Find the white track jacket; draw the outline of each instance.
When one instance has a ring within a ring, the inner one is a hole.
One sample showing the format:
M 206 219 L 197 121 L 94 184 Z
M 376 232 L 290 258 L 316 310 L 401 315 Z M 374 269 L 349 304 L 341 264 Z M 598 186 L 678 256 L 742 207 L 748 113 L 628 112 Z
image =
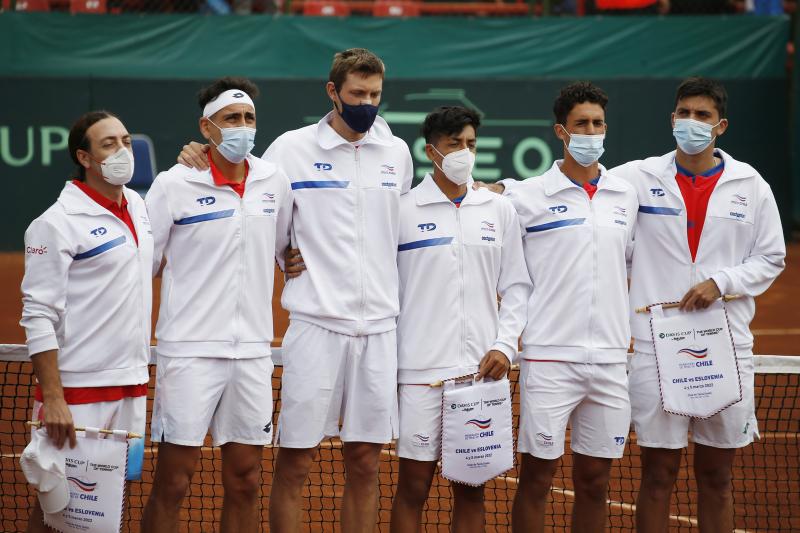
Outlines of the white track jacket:
M 601 177 L 591 202 L 587 193 L 560 171 L 560 159 L 543 175 L 506 188 L 506 194 L 516 208 L 522 228 L 525 257 L 533 288 L 528 305 L 527 323 L 523 335 L 523 358 L 585 363 L 625 363 L 630 340 L 626 259 L 630 256 L 638 203 L 632 187 L 600 166 Z
M 210 170 L 200 171 L 179 164 L 158 175 L 145 198 L 151 219 L 155 244 L 154 259 L 151 266 L 154 274 L 159 270 L 163 255 L 166 260 L 162 278 L 160 311 L 156 331 L 158 354 L 171 357 L 253 358 L 269 356 L 273 332 L 272 302 L 275 257 L 281 257 L 289 242 L 289 230 L 291 222 L 292 196 L 288 179 L 275 165 L 248 154 L 249 172 L 242 198 L 228 186 L 216 186 Z
M 711 195 L 695 262 L 688 248 L 686 208 L 676 180 L 675 152 L 642 160 L 629 162 L 610 171 L 629 182 L 635 189 L 640 202 L 631 272 L 630 300 L 632 309 L 659 302 L 679 301 L 693 285 L 712 278 L 722 293 L 742 295 L 740 299 L 725 304 L 735 345 L 739 354 L 749 354 L 753 344 L 753 337 L 748 327 L 755 313 L 754 297 L 764 292 L 784 268 L 785 246 L 777 206 L 769 185 L 750 165 L 736 160 L 721 150 L 716 149 L 724 161 L 724 171 Z M 636 351 L 654 353 L 648 315 L 631 312 L 632 331 Z
M 288 280 L 282 294 L 282 306 L 289 311 L 291 320 L 303 320 L 338 333 L 358 336 L 395 330 L 399 308 L 396 256 L 398 242 L 399 196 L 410 189 L 413 172 L 410 152 L 404 141 L 393 136 L 385 121 L 379 116 L 358 148 L 340 136 L 330 127 L 328 114 L 316 124 L 284 133 L 273 142 L 262 157 L 280 166 L 289 177 L 294 195 L 294 208 L 292 234 L 293 243 L 301 252 L 307 269 L 298 277 Z
M 476 372 L 480 361 L 489 350 L 500 350 L 512 362 L 516 357 L 519 337 L 525 324 L 527 302 L 532 288 L 525 265 L 517 214 L 508 200 L 485 189 L 476 190 L 469 189 L 458 209 L 442 192 L 429 174 L 424 180 L 400 201 L 400 241 L 397 258 L 400 280 L 400 313 L 398 323 L 398 383 L 426 384 Z M 498 310 L 497 295 L 502 299 Z
M 23 305 L 21 325 L 25 328 L 29 355 L 58 349 L 58 366 L 64 387 L 93 387 L 130 385 L 146 383 L 150 377 L 148 372 L 152 289 L 151 270 L 153 243 L 145 204 L 136 192 L 123 188 L 139 242 L 138 246 L 126 224 L 94 201 L 69 181 L 55 203 L 31 223 L 25 234 L 25 275 L 22 283 Z

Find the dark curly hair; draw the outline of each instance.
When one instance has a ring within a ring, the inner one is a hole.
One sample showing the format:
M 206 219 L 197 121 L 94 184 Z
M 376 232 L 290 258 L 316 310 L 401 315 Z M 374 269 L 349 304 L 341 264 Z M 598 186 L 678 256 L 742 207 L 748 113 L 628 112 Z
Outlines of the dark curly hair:
M 567 116 L 575 106 L 584 103 L 592 103 L 600 105 L 605 110 L 608 101 L 608 97 L 603 90 L 589 82 L 583 81 L 578 81 L 564 87 L 561 90 L 553 105 L 553 111 L 557 124 L 565 125 L 567 120 Z

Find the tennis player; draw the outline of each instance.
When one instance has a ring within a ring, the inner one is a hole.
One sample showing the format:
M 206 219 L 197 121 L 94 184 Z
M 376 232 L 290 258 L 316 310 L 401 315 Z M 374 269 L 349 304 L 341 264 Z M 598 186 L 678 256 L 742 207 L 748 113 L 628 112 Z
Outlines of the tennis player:
M 21 325 L 25 328 L 28 348 L 37 381 L 32 419 L 42 421 L 50 438 L 60 449 L 67 441 L 72 448 L 76 443 L 75 427 L 95 427 L 105 429 L 121 429 L 144 435 L 150 339 L 152 236 L 145 204 L 136 192 L 125 187 L 132 177 L 134 167 L 130 135 L 121 121 L 108 111 L 92 111 L 81 116 L 71 128 L 68 139 L 69 153 L 78 170 L 76 178 L 67 182 L 57 201 L 30 225 L 25 234 L 25 274 L 22 282 L 23 306 Z M 28 528 L 31 532 L 50 531 L 43 523 L 42 509 L 37 499 L 33 506 Z M 131 439 L 130 460 L 142 459 L 143 439 Z
M 670 500 L 689 433 L 694 444 L 694 472 L 698 490 L 698 517 L 701 531 L 729 531 L 733 530 L 732 467 L 737 449 L 749 445 L 758 434 L 754 397 L 753 335 L 748 328 L 755 311 L 754 297 L 765 292 L 784 267 L 785 247 L 777 206 L 769 185 L 753 167 L 735 159 L 715 146 L 728 127 L 726 91 L 722 85 L 709 79 L 689 78 L 678 87 L 671 119 L 677 149 L 664 155 L 628 163 L 610 171 L 628 181 L 636 190 L 640 203 L 631 273 L 630 301 L 632 309 L 655 303 L 679 300 L 683 311 L 705 308 L 725 293 L 742 296 L 726 305 L 738 361 L 743 400 L 704 421 L 666 413 L 662 408 L 653 344 L 647 314 L 631 314 L 635 353 L 630 368 L 630 396 L 637 441 L 642 448 L 643 474 L 636 509 L 637 530 L 643 533 L 664 531 L 668 528 Z
M 318 123 L 285 133 L 274 141 L 262 157 L 283 169 L 290 178 L 294 196 L 293 245 L 287 264 L 296 269 L 303 262 L 307 270 L 286 283 L 281 304 L 290 312 L 290 325 L 283 339 L 282 405 L 276 442 L 280 445 L 270 497 L 270 526 L 273 531 L 292 532 L 300 530 L 301 493 L 321 441 L 330 435 L 342 438 L 346 475 L 341 516 L 341 530 L 351 532 L 372 531 L 377 520 L 378 472 L 381 450 L 397 433 L 397 365 L 396 318 L 399 313 L 397 255 L 400 194 L 409 191 L 413 172 L 411 155 L 405 142 L 392 134 L 387 123 L 377 115 L 382 92 L 385 70 L 383 62 L 369 50 L 357 48 L 336 53 L 325 89 L 332 108 Z M 196 166 L 202 165 L 202 146 L 195 143 L 185 147 L 178 160 Z
M 604 532 L 607 512 L 606 497 L 612 459 L 622 458 L 629 430 L 630 416 L 625 358 L 630 340 L 626 260 L 630 256 L 637 208 L 636 194 L 632 187 L 599 164 L 606 132 L 605 110 L 608 99 L 603 91 L 590 83 L 580 82 L 564 87 L 554 102 L 554 133 L 564 146 L 564 158 L 543 175 L 520 182 L 504 179 L 501 185 L 516 209 L 525 235 L 523 241 L 528 270 L 534 286 L 528 305 L 527 324 L 522 338 L 521 407 L 518 449 L 523 454 L 519 484 L 513 507 L 513 531 L 544 531 L 545 508 L 558 459 L 563 455 L 566 429 L 570 424 L 575 497 L 571 525 L 572 531 Z
M 462 107 L 440 107 L 426 117 L 422 130 L 426 143 L 426 155 L 434 164 L 434 171 L 400 200 L 400 240 L 397 257 L 400 280 L 400 313 L 398 323 L 398 364 L 400 432 L 397 447 L 400 463 L 398 486 L 392 509 L 391 528 L 394 533 L 419 531 L 422 513 L 441 452 L 442 388 L 428 386 L 435 382 L 475 373 L 497 379 L 505 377 L 517 353 L 518 340 L 525 323 L 525 312 L 531 286 L 525 264 L 516 212 L 509 201 L 486 190 L 473 190 L 468 186 L 475 158 L 476 134 L 480 119 L 476 111 Z M 452 483 L 454 502 L 452 516 L 453 532 L 484 531 L 484 488 Z M 497 295 L 502 299 L 498 311 Z
M 276 251 L 288 247 L 292 208 L 292 195 L 288 177 L 273 164 L 250 155 L 256 132 L 256 112 L 253 101 L 259 91 L 251 81 L 241 78 L 222 78 L 199 92 L 200 132 L 212 145 L 207 155 L 209 170 L 201 171 L 178 165 L 158 175 L 146 197 L 155 243 L 153 273 L 157 273 L 164 258 L 161 304 L 156 330 L 158 362 L 155 399 L 151 427 L 153 441 L 159 443 L 158 460 L 151 494 L 142 517 L 143 532 L 176 532 L 179 509 L 194 473 L 207 432 L 212 433 L 213 445 L 222 447 L 222 481 L 225 490 L 220 528 L 224 532 L 254 532 L 259 530 L 258 497 L 261 487 L 261 463 L 263 447 L 272 441 L 271 341 L 273 336 L 272 297 Z

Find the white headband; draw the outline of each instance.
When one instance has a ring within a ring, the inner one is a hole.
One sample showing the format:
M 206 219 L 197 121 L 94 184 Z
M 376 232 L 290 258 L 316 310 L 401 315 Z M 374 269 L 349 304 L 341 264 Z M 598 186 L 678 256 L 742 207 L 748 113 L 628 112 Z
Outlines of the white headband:
M 221 109 L 232 104 L 249 104 L 255 111 L 255 107 L 251 98 L 246 92 L 236 89 L 232 89 L 222 93 L 205 105 L 202 117 L 207 118 L 211 116 Z

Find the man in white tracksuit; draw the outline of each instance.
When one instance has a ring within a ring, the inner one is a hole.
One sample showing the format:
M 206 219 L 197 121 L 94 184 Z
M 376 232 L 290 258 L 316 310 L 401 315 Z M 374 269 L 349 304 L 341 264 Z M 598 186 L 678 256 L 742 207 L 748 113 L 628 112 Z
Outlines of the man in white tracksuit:
M 727 130 L 726 108 L 727 94 L 720 84 L 703 78 L 689 78 L 679 86 L 672 121 L 677 150 L 658 157 L 628 163 L 610 171 L 627 180 L 636 190 L 640 203 L 631 273 L 630 299 L 631 309 L 661 302 L 680 300 L 683 311 L 705 308 L 725 293 L 742 297 L 725 304 L 740 370 L 743 400 L 707 420 L 698 420 L 667 413 L 662 409 L 652 337 L 647 314 L 631 313 L 635 353 L 630 368 L 630 398 L 638 445 L 642 446 L 643 475 L 637 503 L 637 530 L 643 533 L 665 531 L 669 523 L 670 501 L 689 430 L 694 444 L 694 471 L 698 489 L 698 513 L 701 531 L 731 531 L 733 527 L 731 471 L 737 448 L 748 446 L 758 432 L 754 401 L 753 337 L 748 327 L 755 312 L 754 297 L 765 292 L 784 267 L 785 246 L 777 207 L 769 185 L 752 166 L 738 161 L 715 146 L 715 140 Z
M 290 313 L 290 324 L 282 343 L 283 365 L 281 407 L 276 442 L 279 446 L 270 499 L 270 528 L 278 532 L 299 531 L 302 490 L 321 441 L 328 435 L 342 438 L 346 475 L 341 516 L 341 530 L 351 532 L 372 531 L 377 519 L 378 476 L 381 448 L 395 437 L 397 424 L 396 374 L 397 370 L 396 318 L 399 313 L 397 255 L 400 194 L 409 191 L 413 174 L 411 155 L 404 141 L 392 135 L 387 123 L 377 115 L 385 71 L 383 62 L 368 50 L 355 48 L 335 54 L 326 90 L 333 109 L 316 124 L 284 133 L 266 150 L 263 158 L 278 165 L 290 177 L 294 198 L 292 240 L 303 256 L 288 254 L 287 269 L 301 260 L 307 269 L 286 284 L 281 303 Z M 200 166 L 201 145 L 191 144 L 182 151 L 179 161 Z
M 400 280 L 400 315 L 398 321 L 398 366 L 400 431 L 397 446 L 400 463 L 398 487 L 392 510 L 392 532 L 419 532 L 421 515 L 441 453 L 442 387 L 429 387 L 430 383 L 475 373 L 497 379 L 504 377 L 517 353 L 518 338 L 525 324 L 525 312 L 531 286 L 522 251 L 522 243 L 516 212 L 509 201 L 486 190 L 473 190 L 468 186 L 475 157 L 476 132 L 481 120 L 475 111 L 462 107 L 442 107 L 428 115 L 423 126 L 427 156 L 434 164 L 434 171 L 400 201 L 400 241 L 397 258 Z M 483 488 L 452 482 L 454 501 L 452 524 L 455 532 L 484 531 Z M 498 294 L 502 299 L 498 310 Z
M 25 275 L 22 283 L 23 305 L 21 325 L 25 328 L 29 353 L 37 380 L 32 420 L 42 421 L 55 445 L 61 448 L 67 439 L 75 447 L 75 426 L 125 430 L 144 435 L 146 414 L 152 287 L 150 272 L 153 250 L 150 222 L 140 195 L 124 186 L 134 174 L 130 135 L 117 117 L 106 111 L 95 111 L 84 114 L 71 128 L 68 141 L 70 156 L 78 167 L 78 177 L 66 184 L 57 201 L 30 225 L 25 234 Z M 69 502 L 68 490 L 42 492 L 32 510 L 27 531 L 45 532 L 42 510 L 49 512 L 63 509 Z M 144 448 L 143 438 L 129 441 L 128 479 L 138 479 Z
M 273 164 L 250 155 L 256 132 L 256 113 L 252 99 L 259 92 L 253 83 L 242 78 L 222 78 L 200 91 L 200 131 L 213 145 L 208 155 L 209 170 L 201 171 L 178 165 L 158 175 L 146 197 L 155 245 L 152 273 L 157 273 L 164 259 L 160 312 L 156 329 L 158 362 L 155 400 L 151 424 L 152 440 L 160 444 L 153 488 L 143 516 L 143 532 L 175 532 L 179 511 L 209 429 L 215 446 L 222 446 L 222 482 L 225 490 L 221 522 L 221 532 L 259 531 L 258 505 L 262 452 L 272 437 L 272 364 L 270 344 L 273 338 L 272 299 L 276 250 L 284 251 L 288 245 L 292 210 L 292 193 L 288 177 Z
M 555 134 L 564 144 L 564 157 L 543 175 L 520 182 L 504 179 L 501 185 L 517 210 L 524 233 L 525 258 L 534 288 L 528 306 L 527 323 L 522 339 L 523 346 L 520 379 L 522 393 L 518 450 L 523 453 L 519 485 L 513 508 L 513 531 L 544 531 L 545 508 L 558 459 L 563 455 L 566 427 L 570 422 L 575 498 L 571 525 L 572 531 L 597 532 L 605 530 L 607 509 L 606 494 L 612 459 L 622 457 L 629 430 L 630 416 L 625 359 L 630 340 L 626 261 L 630 254 L 638 204 L 632 187 L 597 163 L 604 150 L 606 94 L 590 83 L 580 82 L 563 88 L 554 105 Z

